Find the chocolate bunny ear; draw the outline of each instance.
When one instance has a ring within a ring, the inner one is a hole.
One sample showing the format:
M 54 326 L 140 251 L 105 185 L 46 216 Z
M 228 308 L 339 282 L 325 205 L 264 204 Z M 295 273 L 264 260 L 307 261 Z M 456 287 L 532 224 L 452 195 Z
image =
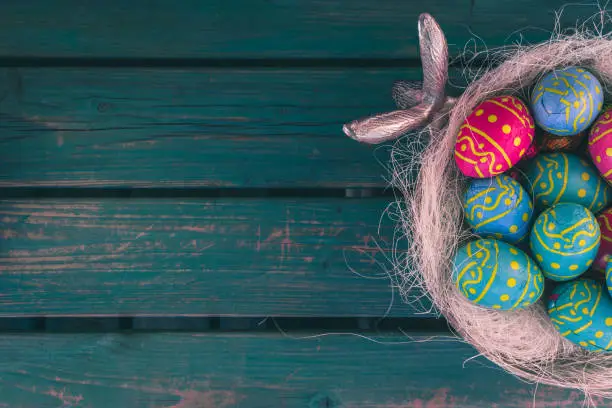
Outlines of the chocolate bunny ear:
M 394 98 L 400 107 L 406 106 L 406 108 L 391 112 L 375 115 L 367 118 L 359 119 L 344 125 L 343 130 L 346 135 L 360 142 L 376 144 L 395 139 L 411 130 L 424 126 L 430 121 L 434 113 L 445 104 L 445 95 L 444 91 L 448 76 L 448 53 L 446 39 L 440 27 L 432 16 L 428 14 L 422 14 L 419 19 L 419 33 L 421 57 L 424 73 L 424 78 L 422 90 L 416 90 L 405 82 L 402 89 L 397 83 L 394 92 Z M 408 105 L 416 105 L 409 108 Z
M 420 48 L 423 71 L 423 103 L 437 104 L 438 108 L 443 104 L 445 96 L 445 88 L 448 78 L 448 48 L 445 36 L 440 27 L 433 17 L 427 14 L 421 14 L 419 21 L 419 28 Z

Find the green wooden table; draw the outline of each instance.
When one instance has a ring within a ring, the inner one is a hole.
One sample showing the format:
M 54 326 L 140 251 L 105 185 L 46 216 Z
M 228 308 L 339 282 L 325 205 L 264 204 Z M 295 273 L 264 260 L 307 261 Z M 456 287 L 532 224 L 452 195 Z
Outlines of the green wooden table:
M 576 392 L 523 383 L 492 366 L 467 345 L 449 340 L 447 323 L 414 304 L 404 303 L 387 275 L 395 225 L 384 212 L 394 199 L 386 184 L 388 148 L 359 145 L 341 134 L 342 123 L 363 115 L 393 108 L 389 90 L 394 80 L 421 78 L 416 25 L 418 13 L 428 11 L 438 19 L 447 35 L 453 57 L 465 50 L 546 39 L 554 25 L 554 13 L 563 3 L 556 0 L 471 1 L 271 0 L 132 0 L 80 1 L 6 0 L 0 3 L 0 332 L 0 407 L 163 407 L 167 408 L 238 407 L 414 407 L 579 407 L 584 399 Z M 570 6 L 560 18 L 565 27 L 598 10 L 592 6 Z M 462 83 L 456 66 L 450 75 Z

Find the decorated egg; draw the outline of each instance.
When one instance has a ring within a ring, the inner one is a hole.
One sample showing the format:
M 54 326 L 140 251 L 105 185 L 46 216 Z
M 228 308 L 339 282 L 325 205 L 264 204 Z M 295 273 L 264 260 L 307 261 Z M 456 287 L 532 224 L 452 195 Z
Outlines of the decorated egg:
M 602 109 L 604 98 L 601 82 L 590 72 L 580 67 L 569 67 L 553 71 L 545 75 L 537 84 L 531 99 L 531 106 L 535 121 L 538 125 L 546 131 L 559 136 L 572 136 L 587 129 L 595 120 Z
M 593 267 L 602 272 L 606 270 L 606 265 L 612 253 L 612 207 L 601 212 L 597 217 L 597 221 L 600 228 L 601 236 L 599 249 Z
M 612 296 L 612 260 L 611 260 L 607 262 L 605 271 L 606 283 L 607 288 L 610 295 Z
M 548 314 L 554 326 L 562 336 L 585 349 L 598 352 L 609 351 L 612 347 L 612 300 L 602 284 L 594 280 L 588 279 L 580 279 L 575 281 L 561 283 L 553 290 L 548 302 Z
M 511 96 L 500 96 L 486 100 L 477 106 L 462 124 L 455 145 L 455 160 L 460 170 L 464 175 L 475 178 L 486 178 L 501 174 L 516 164 L 523 156 L 532 143 L 534 138 L 535 128 L 533 120 L 525 104 L 518 98 Z
M 522 309 L 532 304 L 538 300 L 543 292 L 544 282 L 543 276 L 537 265 L 529 256 L 519 249 L 502 241 L 491 239 L 477 239 L 460 248 L 455 255 L 452 279 L 459 291 L 471 302 L 487 308 L 505 310 Z
M 537 218 L 531 232 L 530 241 L 530 247 L 545 276 L 556 281 L 563 281 L 573 279 L 585 272 L 593 262 L 597 253 L 600 243 L 600 229 L 594 215 L 584 206 L 572 203 L 560 203 L 542 212 Z
M 608 109 L 599 117 L 592 127 L 589 135 L 588 148 L 589 153 L 595 165 L 604 178 L 610 183 L 612 183 L 612 109 Z
M 533 212 L 533 207 L 529 196 L 519 182 L 507 175 L 500 175 L 490 179 L 476 179 L 472 180 L 465 195 L 464 206 L 466 218 L 475 233 L 484 237 L 495 237 L 511 243 L 517 242 L 527 235 Z
M 608 201 L 612 196 L 609 186 L 599 175 L 595 168 L 585 160 L 572 153 L 560 153 L 544 153 L 539 155 L 527 165 L 525 172 L 528 182 L 527 191 L 531 190 L 536 208 L 543 209 L 561 202 L 570 202 L 580 204 L 586 207 L 594 213 L 597 213 L 608 205 Z

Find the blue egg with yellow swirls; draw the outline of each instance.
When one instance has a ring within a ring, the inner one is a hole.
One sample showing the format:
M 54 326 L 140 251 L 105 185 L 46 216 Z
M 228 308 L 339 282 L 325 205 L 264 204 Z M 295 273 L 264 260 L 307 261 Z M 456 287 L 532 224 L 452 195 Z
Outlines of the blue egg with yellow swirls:
M 459 248 L 455 256 L 452 277 L 454 283 L 458 289 L 470 302 L 489 309 L 508 310 L 523 309 L 538 301 L 542 294 L 544 286 L 544 280 L 543 275 L 538 266 L 525 252 L 511 245 L 499 240 L 483 238 L 470 242 Z
M 612 350 L 612 299 L 606 292 L 603 284 L 594 280 L 582 278 L 574 281 L 561 283 L 553 290 L 548 302 L 548 314 L 554 326 L 562 336 L 585 349 L 596 352 L 606 352 Z
M 592 164 L 574 154 L 557 152 L 559 153 L 546 153 L 536 156 L 528 165 L 525 171 L 527 181 L 526 188 L 533 198 L 536 209 L 541 210 L 561 202 L 569 202 L 583 205 L 595 214 L 607 207 L 612 196 L 608 183 L 602 179 L 599 173 Z
M 601 83 L 593 74 L 584 68 L 576 67 L 568 67 L 547 73 L 537 84 L 531 99 L 531 109 L 536 123 L 547 132 L 560 136 L 573 136 L 587 129 L 596 119 L 603 108 L 604 96 Z
M 582 205 L 571 203 L 560 203 L 542 212 L 537 218 L 532 229 L 530 239 L 530 246 L 533 254 L 546 277 L 556 281 L 564 281 L 574 279 L 586 271 L 592 264 L 597 254 L 600 244 L 600 227 L 593 213 Z
M 533 212 L 533 208 L 530 197 L 520 183 L 506 175 L 500 175 L 489 179 L 472 179 L 464 198 L 464 210 L 466 218 L 472 229 L 475 233 L 483 237 L 494 237 L 510 243 L 520 242 L 528 234 Z

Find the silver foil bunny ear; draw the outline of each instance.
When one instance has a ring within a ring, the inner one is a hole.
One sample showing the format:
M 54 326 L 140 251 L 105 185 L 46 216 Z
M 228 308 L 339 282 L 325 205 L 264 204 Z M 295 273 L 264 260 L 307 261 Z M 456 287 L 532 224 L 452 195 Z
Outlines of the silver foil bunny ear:
M 359 119 L 344 125 L 343 130 L 346 135 L 360 142 L 375 144 L 393 140 L 410 131 L 423 126 L 430 122 L 434 114 L 448 102 L 445 93 L 445 88 L 448 78 L 448 48 L 446 39 L 439 25 L 431 15 L 425 13 L 420 15 L 418 24 L 420 49 L 423 71 L 423 83 L 400 82 L 396 83 L 393 90 L 393 97 L 400 110 L 375 115 L 370 117 Z

